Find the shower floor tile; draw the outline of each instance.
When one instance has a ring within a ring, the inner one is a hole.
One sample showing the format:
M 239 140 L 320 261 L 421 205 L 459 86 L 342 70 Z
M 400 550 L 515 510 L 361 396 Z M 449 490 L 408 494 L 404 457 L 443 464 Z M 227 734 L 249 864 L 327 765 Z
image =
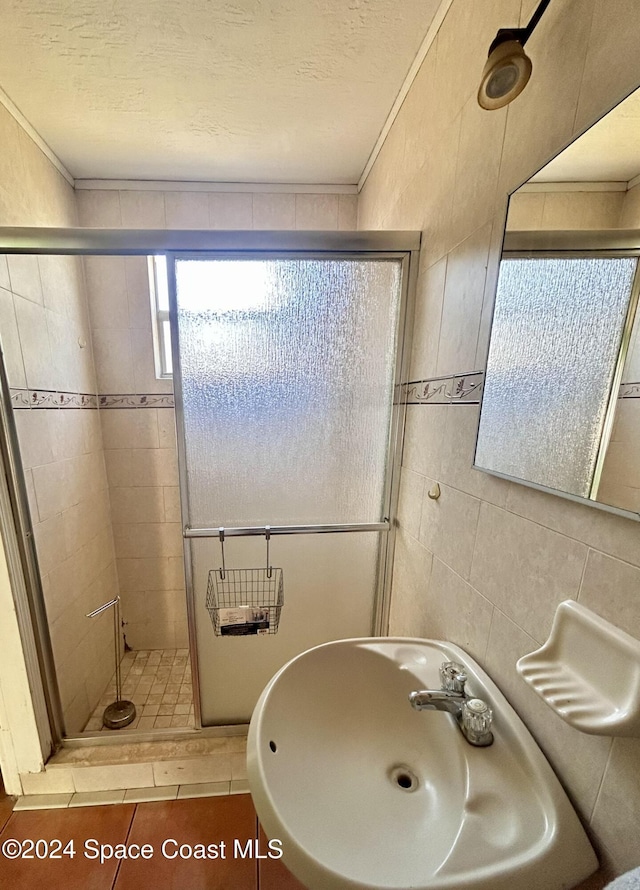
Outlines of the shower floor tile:
M 136 708 L 136 718 L 129 726 L 116 732 L 138 729 L 143 730 L 158 728 L 186 728 L 194 726 L 194 712 L 190 657 L 187 649 L 139 650 L 125 653 L 121 662 L 121 677 L 123 697 L 133 702 Z M 115 673 L 84 728 L 85 732 L 107 731 L 102 722 L 104 709 L 116 699 Z

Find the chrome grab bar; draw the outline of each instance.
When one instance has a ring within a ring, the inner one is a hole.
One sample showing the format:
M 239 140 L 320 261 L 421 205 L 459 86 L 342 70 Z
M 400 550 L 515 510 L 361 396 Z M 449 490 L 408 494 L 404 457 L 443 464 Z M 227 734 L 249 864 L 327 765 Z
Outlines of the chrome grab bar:
M 113 599 L 107 602 L 90 612 L 85 615 L 89 618 L 95 617 L 100 614 L 108 608 L 119 603 L 120 597 L 118 596 Z
M 389 519 L 378 523 L 310 525 L 245 527 L 235 527 L 197 528 L 185 527 L 182 535 L 186 538 L 220 538 L 221 531 L 224 536 L 264 536 L 268 533 L 272 535 L 307 534 L 342 533 L 347 532 L 377 532 L 388 531 L 390 527 Z

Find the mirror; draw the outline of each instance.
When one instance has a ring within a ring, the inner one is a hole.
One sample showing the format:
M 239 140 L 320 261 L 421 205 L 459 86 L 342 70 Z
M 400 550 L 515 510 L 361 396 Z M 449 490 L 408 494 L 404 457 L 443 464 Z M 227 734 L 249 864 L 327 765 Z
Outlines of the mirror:
M 511 195 L 490 339 L 474 466 L 502 477 L 640 519 L 640 313 L 637 308 L 640 285 L 640 89 L 591 128 Z

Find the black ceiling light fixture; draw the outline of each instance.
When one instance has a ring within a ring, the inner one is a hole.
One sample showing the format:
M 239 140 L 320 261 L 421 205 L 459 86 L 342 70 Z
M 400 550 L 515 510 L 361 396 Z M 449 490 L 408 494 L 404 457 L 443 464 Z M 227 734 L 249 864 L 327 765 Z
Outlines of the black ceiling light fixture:
M 527 26 L 519 29 L 500 29 L 490 47 L 487 61 L 484 68 L 478 93 L 478 103 L 483 109 L 494 110 L 506 106 L 522 92 L 527 84 L 531 75 L 532 67 L 531 61 L 524 51 L 524 46 L 536 27 L 551 0 L 543 0 L 539 4 Z

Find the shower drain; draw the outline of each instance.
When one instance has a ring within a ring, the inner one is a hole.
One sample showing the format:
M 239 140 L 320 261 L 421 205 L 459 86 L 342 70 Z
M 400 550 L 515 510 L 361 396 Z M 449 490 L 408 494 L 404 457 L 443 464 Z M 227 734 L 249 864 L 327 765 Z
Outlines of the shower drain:
M 416 790 L 419 786 L 419 782 L 417 776 L 406 766 L 402 765 L 398 765 L 391 770 L 389 775 L 392 783 L 404 791 L 411 792 Z

